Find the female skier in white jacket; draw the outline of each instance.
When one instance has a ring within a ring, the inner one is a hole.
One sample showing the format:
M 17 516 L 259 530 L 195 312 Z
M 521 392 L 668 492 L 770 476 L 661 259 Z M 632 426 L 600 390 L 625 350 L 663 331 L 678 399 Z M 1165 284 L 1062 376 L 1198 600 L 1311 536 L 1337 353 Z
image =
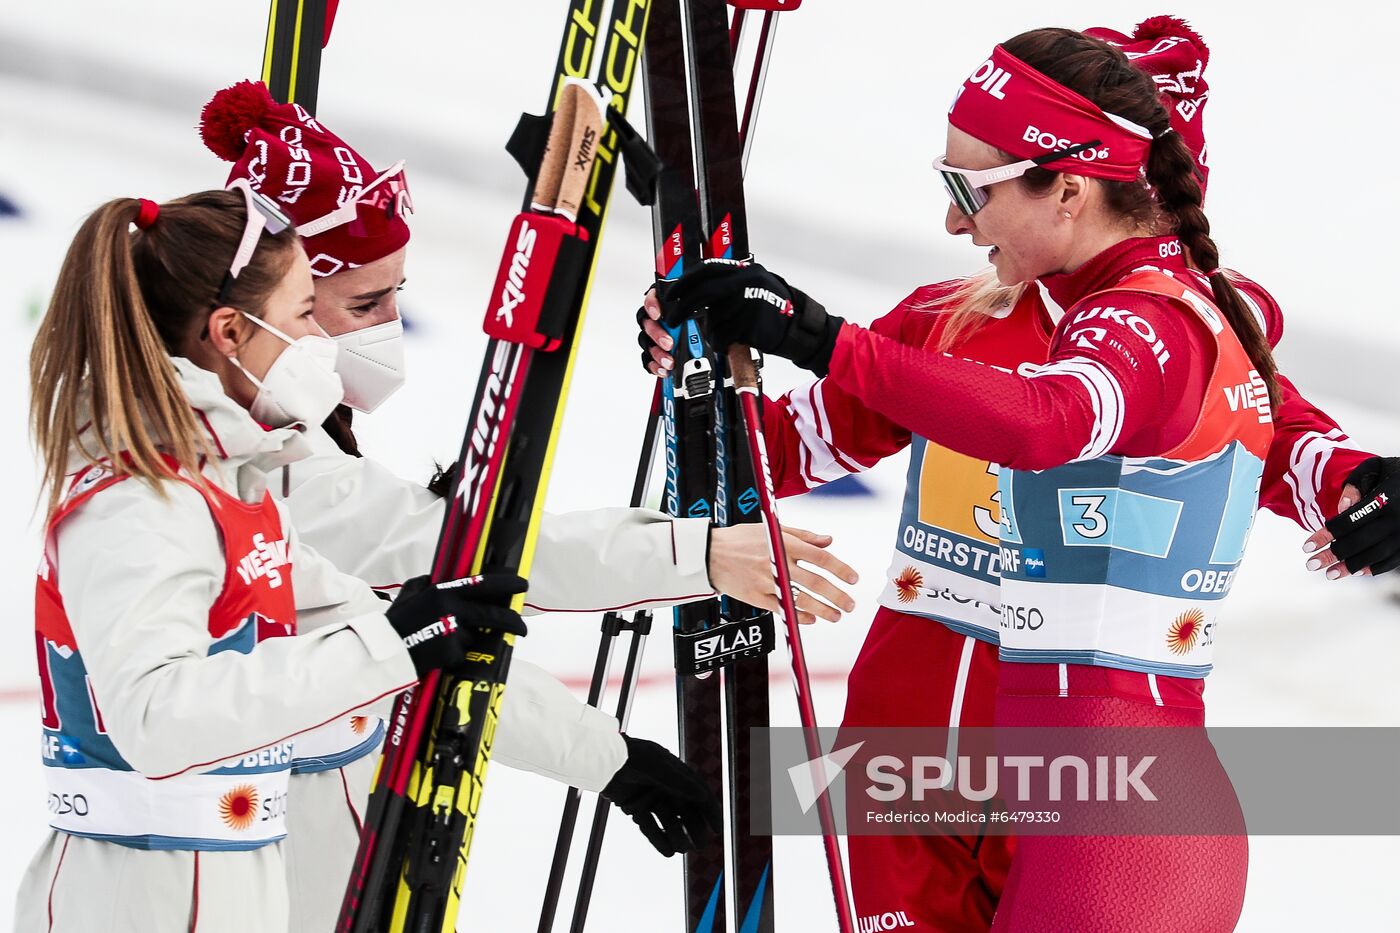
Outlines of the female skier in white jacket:
M 298 735 L 395 693 L 462 654 L 470 627 L 525 631 L 517 614 L 492 603 L 524 587 L 516 577 L 488 577 L 482 584 L 439 588 L 419 577 L 391 607 L 302 543 L 266 490 L 268 472 L 305 452 L 295 428 L 263 428 L 285 410 L 325 414 L 341 395 L 332 344 L 312 319 L 313 285 L 308 261 L 286 216 L 245 184 L 166 203 L 118 198 L 86 219 L 69 251 L 31 355 L 32 422 L 48 492 L 47 531 L 36 596 L 36 634 L 43 699 L 43 755 L 53 830 L 26 873 L 18 899 L 16 929 L 24 931 L 286 931 L 287 891 L 279 841 L 285 832 L 288 777 Z
M 442 521 L 445 489 L 404 480 L 360 453 L 350 426 L 350 408 L 371 413 L 403 383 L 405 369 L 396 294 L 403 281 L 408 230 L 402 214 L 411 207 L 401 163 L 379 173 L 358 152 L 299 107 L 277 104 L 261 84 L 245 82 L 219 92 L 204 110 L 201 131 L 208 148 L 235 163 L 228 180 L 243 179 L 281 205 L 301 230 L 316 279 L 315 319 L 340 347 L 336 365 L 345 387 L 345 403 L 330 418 L 304 432 L 312 455 L 284 466 L 272 484 L 307 542 L 345 571 L 388 593 L 430 565 Z M 759 526 L 716 529 L 710 540 L 708 519 L 674 519 L 652 510 L 615 508 L 544 516 L 531 577 L 526 609 L 590 612 L 645 605 L 659 607 L 710 596 L 717 588 L 757 605 L 773 600 L 771 569 Z M 679 760 L 656 744 L 621 735 L 615 717 L 581 703 L 564 685 L 538 667 L 516 659 L 492 762 L 532 771 L 610 797 L 630 812 L 659 851 L 668 855 L 689 845 L 684 829 L 704 803 Z M 330 725 L 299 743 L 294 763 L 287 853 L 293 930 L 330 930 L 334 925 L 358 837 L 359 815 L 374 769 L 381 731 L 374 720 L 358 715 Z M 852 581 L 854 572 L 823 549 L 830 540 L 792 529 L 788 552 Z M 794 565 L 794 576 L 844 609 L 851 600 L 820 576 Z M 840 610 L 803 593 L 802 609 L 834 621 Z M 347 177 L 364 182 L 351 191 Z

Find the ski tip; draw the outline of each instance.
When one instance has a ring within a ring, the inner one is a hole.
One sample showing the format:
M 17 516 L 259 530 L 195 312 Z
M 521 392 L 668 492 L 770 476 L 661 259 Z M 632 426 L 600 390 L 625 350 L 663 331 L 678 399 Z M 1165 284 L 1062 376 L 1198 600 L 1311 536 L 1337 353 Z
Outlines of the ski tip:
M 321 45 L 322 49 L 326 48 L 329 43 L 338 7 L 339 0 L 329 0 L 326 11 L 324 28 Z
M 801 5 L 802 0 L 727 0 L 728 4 L 739 10 L 750 10 L 772 12 L 781 12 L 795 10 Z

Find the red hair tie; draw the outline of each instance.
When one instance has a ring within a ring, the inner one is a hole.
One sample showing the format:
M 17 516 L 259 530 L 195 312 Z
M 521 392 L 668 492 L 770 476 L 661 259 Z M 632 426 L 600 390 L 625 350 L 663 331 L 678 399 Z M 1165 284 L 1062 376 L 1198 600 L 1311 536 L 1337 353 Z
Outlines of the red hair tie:
M 139 229 L 148 229 L 154 224 L 159 215 L 159 206 L 156 202 L 142 198 L 139 201 L 139 210 L 134 222 Z

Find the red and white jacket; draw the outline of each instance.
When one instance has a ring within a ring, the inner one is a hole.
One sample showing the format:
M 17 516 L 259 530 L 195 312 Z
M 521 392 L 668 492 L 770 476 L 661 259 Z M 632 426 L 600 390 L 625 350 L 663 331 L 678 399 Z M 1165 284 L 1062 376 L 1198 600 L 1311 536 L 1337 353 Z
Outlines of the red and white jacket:
M 845 327 L 830 376 L 765 402 L 765 430 L 778 494 L 794 495 L 870 466 L 911 444 L 916 447 L 895 554 L 882 604 L 934 618 L 993 642 L 999 613 L 998 568 L 991 560 L 997 541 L 996 463 L 1003 462 L 1035 468 L 1091 451 L 1055 449 L 1088 436 L 1127 446 L 1123 452 L 1167 447 L 1157 437 L 1132 437 L 1144 428 L 1115 424 L 1123 388 L 1094 373 L 1099 364 L 1118 370 L 1118 380 L 1134 382 L 1133 363 L 1114 351 L 1093 364 L 1071 363 L 1065 379 L 995 379 L 1018 370 L 1024 376 L 1047 362 L 1050 335 L 1066 305 L 1116 275 L 1144 266 L 1191 277 L 1175 238 L 1139 238 L 1119 243 L 1070 275 L 1052 277 L 1023 293 L 1017 305 L 960 338 L 953 354 L 996 368 L 989 372 L 968 365 L 957 369 L 969 392 L 987 401 L 970 436 L 958 440 L 977 457 L 964 456 L 919 436 L 923 413 L 934 411 L 928 384 L 916 378 L 921 358 L 938 344 L 959 280 L 920 288 L 867 329 Z M 1352 448 L 1336 423 L 1285 381 L 1264 476 L 1260 504 L 1312 531 L 1334 512 L 1347 474 L 1372 454 Z M 1185 367 L 1153 365 L 1147 367 L 1156 382 L 1146 390 L 1160 405 L 1191 390 L 1204 376 Z M 1256 283 L 1232 273 L 1233 279 L 1260 318 L 1273 344 L 1283 335 L 1282 313 L 1273 298 Z M 1061 401 L 1087 383 L 1094 390 L 1071 405 L 1045 405 L 1044 391 L 1054 382 Z M 1195 329 L 1166 320 L 1161 328 L 1191 347 Z M 1125 324 L 1119 313 L 1116 320 L 1084 323 L 1105 333 Z M 999 388 L 1019 393 L 1028 383 L 1035 392 L 996 400 Z M 1017 435 L 1017 426 L 1029 422 L 1037 429 Z M 1116 343 L 1127 348 L 1139 338 L 1130 335 Z M 1184 430 L 1167 418 L 1160 428 Z M 1100 336 L 1092 330 L 1081 335 L 1089 343 Z
M 252 751 L 214 770 L 153 779 L 134 771 L 107 729 L 85 661 L 85 649 L 103 647 L 102 635 L 91 628 L 82 643 L 76 638 L 61 593 L 57 540 L 62 523 L 118 484 L 135 482 L 131 477 L 94 464 L 76 476 L 60 508 L 50 517 L 45 551 L 38 573 L 35 602 L 36 643 L 42 692 L 43 760 L 49 792 L 51 827 L 73 835 L 106 840 L 134 848 L 239 851 L 264 846 L 283 838 L 294 742 L 286 740 Z M 221 588 L 207 611 L 208 659 L 225 652 L 251 655 L 268 639 L 282 639 L 296 634 L 296 611 L 286 534 L 272 498 L 249 504 L 213 485 L 199 485 L 181 472 L 178 480 L 204 499 L 221 543 L 226 566 Z M 167 457 L 167 466 L 178 471 L 179 463 Z
M 265 431 L 223 392 L 217 376 L 176 358 L 181 387 L 206 428 L 217 455 L 203 468 L 203 477 L 216 491 L 207 494 L 188 482 L 166 482 L 157 491 L 144 482 L 116 481 L 82 489 L 49 536 L 40 606 L 41 635 L 56 651 L 80 651 L 88 690 L 100 715 L 101 731 L 136 784 L 168 784 L 172 793 L 196 785 L 181 775 L 228 772 L 246 756 L 270 746 L 287 746 L 288 762 L 296 737 L 397 693 L 418 679 L 407 650 L 383 614 L 384 605 L 364 583 L 343 574 L 306 546 L 266 492 L 266 471 L 302 454 L 295 430 Z M 296 636 L 254 640 L 257 650 L 223 650 L 229 634 L 221 605 L 237 588 L 229 581 L 267 571 L 287 580 L 281 603 L 252 606 L 286 627 L 296 623 Z M 126 825 L 122 836 L 208 837 L 198 825 L 179 833 L 163 824 L 153 829 Z M 233 553 L 232 531 L 262 534 L 261 551 Z M 262 524 L 233 526 L 214 510 L 249 509 Z

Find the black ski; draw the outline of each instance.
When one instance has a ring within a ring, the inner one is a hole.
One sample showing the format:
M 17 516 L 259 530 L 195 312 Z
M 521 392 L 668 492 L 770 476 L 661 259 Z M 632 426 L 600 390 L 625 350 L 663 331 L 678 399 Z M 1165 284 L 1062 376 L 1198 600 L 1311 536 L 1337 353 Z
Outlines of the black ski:
M 549 97 L 550 118 L 524 118 L 508 147 L 530 176 L 523 209 L 513 223 L 485 322 L 490 339 L 462 447 L 459 476 L 444 521 L 433 569 L 434 579 L 449 579 L 487 570 L 528 572 L 576 346 L 575 339 L 589 290 L 597 246 L 620 153 L 635 137 L 620 119 L 630 95 L 649 9 L 649 0 L 614 0 L 605 28 L 601 1 L 571 0 Z M 469 668 L 452 676 L 429 676 L 396 707 L 337 930 L 452 933 L 462 901 L 462 886 L 514 639 L 487 632 L 468 656 Z M 597 109 L 606 97 L 607 118 Z
M 709 258 L 744 261 L 750 258 L 743 180 L 744 144 L 738 133 L 738 110 L 729 70 L 716 63 L 729 44 L 723 0 L 683 0 L 689 28 L 692 101 L 695 112 L 697 179 Z M 728 459 L 736 496 L 717 496 L 718 521 L 763 523 L 767 529 L 799 707 L 809 757 L 821 755 L 810 686 L 762 437 L 761 386 L 758 354 L 744 347 L 733 347 L 715 363 L 723 378 L 715 445 Z M 738 844 L 735 848 L 736 915 L 742 932 L 774 930 L 771 866 L 771 837 L 749 836 L 754 806 L 767 806 L 773 793 L 769 762 L 751 759 L 751 729 L 767 725 L 768 705 L 766 663 L 762 685 L 747 680 L 752 662 L 737 665 L 726 677 L 731 698 L 731 827 Z M 845 872 L 828 798 L 818 800 L 839 928 L 845 933 L 854 933 Z M 744 114 L 748 123 L 762 82 L 750 86 Z M 734 618 L 756 610 L 729 606 L 726 613 Z M 767 639 L 772 639 L 772 615 L 763 612 L 768 628 Z M 751 0 L 754 7 L 769 5 Z
M 667 15 L 656 11 L 646 41 L 647 90 L 659 86 L 659 98 L 670 103 L 660 114 L 649 105 L 650 136 L 665 148 L 674 165 L 663 175 L 663 195 L 653 217 L 657 222 L 658 278 L 679 275 L 686 252 L 693 263 L 704 254 L 695 191 L 689 115 L 680 101 L 690 80 L 683 63 L 685 47 L 679 10 Z M 780 9 L 795 9 L 801 0 L 772 0 L 731 2 L 735 9 L 729 32 L 736 73 L 748 12 L 763 10 L 751 70 L 744 84 L 745 109 L 740 128 L 745 163 L 748 156 Z M 630 712 L 637 660 L 652 619 L 637 612 L 630 624 L 615 614 L 606 615 L 587 702 L 597 706 L 608 677 L 615 638 L 624 631 L 632 631 L 622 690 L 617 702 L 617 717 L 625 730 Z M 571 787 L 566 800 L 537 933 L 551 933 L 576 822 L 580 792 Z M 609 811 L 607 801 L 598 800 L 585 852 L 569 933 L 583 933 Z M 647 424 L 632 505 L 646 501 L 644 482 L 655 460 L 663 384 L 659 380 Z M 699 897 L 687 895 L 697 925 L 723 923 L 706 912 L 718 890 L 703 870 L 688 875 L 706 877 L 707 883 L 693 885 Z M 730 710 L 739 712 L 741 721 L 763 721 L 766 689 L 756 703 L 746 701 L 744 688 L 731 694 Z M 666 231 L 689 231 L 694 241 L 686 251 L 681 236 L 667 237 Z M 674 413 L 676 389 L 680 387 L 682 407 L 688 394 L 683 383 L 669 385 Z M 719 738 L 694 741 L 697 746 L 717 749 Z M 741 750 L 739 772 L 746 773 L 746 758 Z M 712 432 L 708 426 L 702 435 L 712 444 Z M 698 475 L 703 466 L 697 462 L 690 475 Z M 653 55 L 653 48 L 661 48 L 659 63 Z M 697 724 L 690 732 L 705 731 Z
M 697 203 L 688 94 L 684 19 L 679 0 L 657 0 L 653 30 L 646 49 L 646 92 L 648 135 L 663 167 L 653 219 L 657 279 L 674 279 L 703 258 L 703 229 Z M 675 368 L 663 382 L 663 415 L 667 445 L 664 501 L 667 511 L 675 517 L 713 517 L 716 479 L 713 451 L 716 384 L 712 357 L 697 326 L 673 329 Z M 704 649 L 721 621 L 719 600 L 712 599 L 675 608 L 672 627 L 676 638 L 678 739 L 681 758 L 699 771 L 716 795 L 723 795 L 723 715 L 720 672 L 717 665 L 693 663 L 697 648 Z M 725 904 L 726 845 L 721 833 L 704 849 L 685 854 L 683 864 L 685 930 L 689 933 L 723 933 L 727 926 Z
M 338 0 L 270 0 L 268 26 L 260 77 L 275 99 L 283 103 L 297 103 L 313 116 L 317 110 L 321 52 L 329 40 Z
M 743 259 L 750 255 L 743 188 L 743 147 L 736 114 L 729 23 L 725 0 L 682 0 L 687 28 L 692 129 L 701 222 L 706 235 L 706 258 Z M 767 655 L 760 652 L 729 667 L 724 673 L 725 687 L 730 832 L 734 866 L 733 889 L 736 922 L 743 933 L 771 933 L 774 925 L 771 837 L 750 834 L 755 789 L 765 804 L 771 782 L 766 761 L 754 761 L 751 754 L 751 729 L 769 726 L 769 689 Z M 713 362 L 724 383 L 715 397 L 716 525 L 761 522 L 753 469 L 742 432 L 738 400 L 729 381 L 727 363 L 719 356 Z M 774 643 L 772 615 L 727 598 L 723 602 L 724 619 L 744 631 L 755 625 L 769 651 Z

